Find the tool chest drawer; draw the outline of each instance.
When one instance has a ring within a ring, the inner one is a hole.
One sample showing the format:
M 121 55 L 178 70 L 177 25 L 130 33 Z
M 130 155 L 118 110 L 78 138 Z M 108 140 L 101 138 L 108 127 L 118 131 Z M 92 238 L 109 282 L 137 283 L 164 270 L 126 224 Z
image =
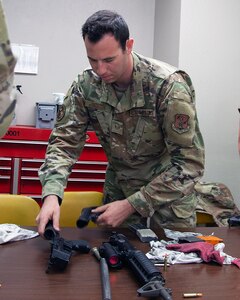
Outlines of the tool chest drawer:
M 9 158 L 0 157 L 0 192 L 3 193 L 10 193 L 11 191 L 11 187 L 12 181 L 11 183 L 12 173 L 12 160 L 13 159 Z

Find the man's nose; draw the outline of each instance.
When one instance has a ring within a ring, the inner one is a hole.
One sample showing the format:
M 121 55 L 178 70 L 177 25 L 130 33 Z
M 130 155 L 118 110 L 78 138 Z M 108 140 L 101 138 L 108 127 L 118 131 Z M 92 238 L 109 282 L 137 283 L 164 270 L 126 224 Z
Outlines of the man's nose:
M 97 74 L 100 76 L 104 74 L 105 74 L 106 70 L 106 64 L 104 62 L 100 61 L 98 61 L 97 68 Z

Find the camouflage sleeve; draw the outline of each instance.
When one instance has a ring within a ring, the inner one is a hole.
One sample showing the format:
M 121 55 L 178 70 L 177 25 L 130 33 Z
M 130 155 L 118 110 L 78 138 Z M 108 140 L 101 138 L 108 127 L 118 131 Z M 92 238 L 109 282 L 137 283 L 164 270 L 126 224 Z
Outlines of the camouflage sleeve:
M 0 137 L 2 137 L 5 133 L 12 120 L 16 101 L 11 101 L 11 96 L 12 90 L 14 69 L 16 62 L 16 60 L 12 52 L 9 39 L 8 37 L 8 33 L 7 29 L 1 0 L 0 1 Z
M 67 184 L 67 181 L 72 169 L 73 164 L 77 161 L 85 143 L 86 138 L 87 124 L 88 120 L 86 111 L 84 105 L 84 100 L 77 81 L 75 80 L 64 99 L 63 105 L 59 108 L 56 123 L 50 137 L 46 153 L 46 158 L 44 163 L 39 170 L 39 177 L 42 184 L 42 199 L 48 195 L 53 194 L 57 195 L 62 200 L 64 190 Z
M 167 203 L 172 203 L 176 200 L 180 199 L 192 193 L 196 182 L 203 175 L 204 167 L 204 143 L 199 128 L 195 105 L 195 95 L 190 79 L 186 74 L 176 73 L 171 75 L 167 83 L 165 84 L 160 97 L 162 99 L 159 105 L 159 120 L 163 120 L 161 124 L 162 130 L 164 134 L 164 139 L 166 147 L 166 154 L 158 160 L 165 165 L 164 171 L 161 173 L 139 191 L 129 197 L 128 200 L 143 217 L 148 217 L 153 215 L 154 211 L 158 210 Z

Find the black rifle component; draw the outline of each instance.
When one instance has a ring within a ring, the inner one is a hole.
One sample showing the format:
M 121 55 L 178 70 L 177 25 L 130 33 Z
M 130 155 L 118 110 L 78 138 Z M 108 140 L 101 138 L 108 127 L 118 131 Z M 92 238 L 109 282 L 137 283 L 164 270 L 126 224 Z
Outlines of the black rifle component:
M 44 235 L 46 239 L 50 240 L 51 247 L 51 251 L 46 272 L 49 273 L 52 268 L 59 271 L 63 271 L 67 266 L 70 260 L 73 250 L 83 253 L 89 253 L 90 249 L 89 245 L 86 241 L 82 240 L 65 240 L 64 238 L 60 237 L 59 232 L 58 232 L 53 228 L 51 220 L 47 225 L 45 229 Z
M 59 232 L 54 229 L 53 224 L 51 219 L 47 224 L 45 228 L 44 235 L 44 236 L 47 240 L 51 240 L 55 237 L 59 236 Z
M 92 213 L 92 209 L 94 209 L 97 207 L 95 206 L 90 206 L 92 207 L 87 207 L 82 209 L 81 214 L 79 218 L 76 222 L 76 224 L 78 228 L 82 228 L 88 225 L 89 221 L 97 222 L 96 221 L 97 219 L 100 214 L 101 213 Z
M 148 297 L 156 297 L 161 296 L 165 300 L 172 300 L 171 294 L 171 290 L 164 287 L 165 281 L 161 273 L 147 257 L 143 252 L 134 248 L 123 234 L 119 234 L 114 232 L 110 237 L 108 242 L 104 242 L 99 248 L 100 255 L 105 258 L 109 266 L 113 268 L 121 268 L 122 264 L 126 265 L 134 272 L 140 283 L 144 285 L 137 291 L 139 296 Z M 118 260 L 115 259 L 117 255 Z
M 232 216 L 234 217 L 230 217 L 228 220 L 229 227 L 236 226 L 234 227 L 239 226 L 240 226 L 240 216 Z

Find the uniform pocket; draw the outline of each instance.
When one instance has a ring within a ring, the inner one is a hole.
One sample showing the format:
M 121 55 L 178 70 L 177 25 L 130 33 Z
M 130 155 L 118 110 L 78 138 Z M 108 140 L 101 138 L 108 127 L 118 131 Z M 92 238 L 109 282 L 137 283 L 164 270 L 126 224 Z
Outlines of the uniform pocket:
M 135 131 L 132 136 L 132 138 L 128 145 L 128 151 L 131 155 L 131 153 L 135 154 L 137 150 L 143 134 L 144 126 L 145 128 L 145 123 L 143 119 L 139 118 L 137 123 Z
M 146 157 L 146 156 L 150 155 L 151 157 L 159 155 L 162 151 L 164 146 L 163 135 L 157 123 L 150 119 L 144 118 L 139 118 L 137 122 L 135 130 L 132 136 L 131 142 L 128 145 L 128 150 L 129 154 L 137 155 Z
M 109 123 L 108 125 L 107 120 L 111 119 L 110 116 L 111 115 L 107 115 L 103 112 L 99 111 L 100 112 L 95 112 L 97 120 L 93 125 L 94 125 L 95 130 L 99 131 L 101 134 L 101 130 L 105 135 L 109 135 Z

